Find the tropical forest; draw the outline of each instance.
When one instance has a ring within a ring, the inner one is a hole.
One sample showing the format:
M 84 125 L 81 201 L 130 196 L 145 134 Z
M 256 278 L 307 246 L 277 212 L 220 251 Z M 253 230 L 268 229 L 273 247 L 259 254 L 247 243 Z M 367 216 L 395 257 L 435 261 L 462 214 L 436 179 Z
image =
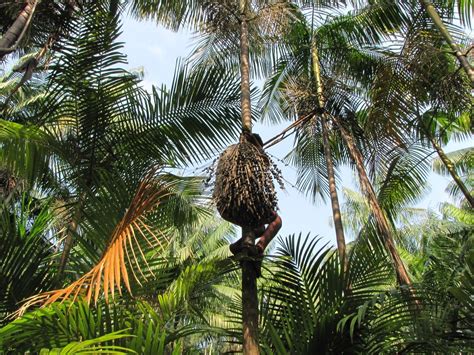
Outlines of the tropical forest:
M 0 0 L 0 354 L 351 354 L 473 354 L 474 348 L 474 6 L 473 0 Z

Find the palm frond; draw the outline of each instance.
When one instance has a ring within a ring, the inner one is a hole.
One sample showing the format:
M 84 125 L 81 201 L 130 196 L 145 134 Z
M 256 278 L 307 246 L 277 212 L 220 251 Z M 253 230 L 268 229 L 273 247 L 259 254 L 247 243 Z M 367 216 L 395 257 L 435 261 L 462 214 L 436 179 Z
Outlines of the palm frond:
M 189 67 L 178 62 L 174 78 L 170 88 L 163 86 L 159 89 L 154 87 L 150 102 L 150 109 L 142 126 L 137 128 L 132 137 L 133 143 L 149 155 L 152 148 L 151 153 L 163 159 L 167 158 L 171 164 L 183 164 L 200 162 L 214 157 L 233 139 L 237 136 L 240 129 L 239 125 L 240 109 L 239 104 L 240 96 L 238 79 L 235 75 L 227 73 L 219 68 L 203 68 L 191 71 Z
M 139 240 L 145 240 L 152 249 L 167 244 L 166 231 L 151 231 L 145 216 L 163 202 L 170 193 L 167 187 L 152 170 L 141 182 L 131 203 L 109 238 L 106 248 L 97 264 L 92 269 L 79 279 L 64 289 L 43 293 L 28 300 L 22 308 L 22 312 L 32 305 L 39 304 L 46 305 L 72 297 L 75 299 L 80 296 L 85 297 L 89 303 L 93 298 L 96 303 L 102 291 L 107 302 L 110 292 L 113 299 L 116 287 L 121 295 L 122 282 L 130 293 L 131 291 L 128 268 L 134 265 L 140 266 L 138 258 L 146 259 Z M 134 277 L 138 280 L 137 274 L 133 273 Z
M 0 166 L 7 169 L 16 176 L 25 180 L 31 186 L 43 180 L 49 172 L 50 163 L 54 155 L 54 138 L 35 126 L 16 123 L 3 120 L 0 120 Z
M 51 201 L 45 201 L 35 198 L 31 192 L 27 190 L 23 192 L 12 191 L 11 195 L 0 197 L 0 254 L 2 261 L 0 268 L 1 277 L 0 284 L 0 324 L 5 323 L 7 317 L 17 310 L 21 300 L 49 289 L 55 284 L 52 261 L 55 245 L 50 236 L 53 232 L 54 216 L 51 210 Z

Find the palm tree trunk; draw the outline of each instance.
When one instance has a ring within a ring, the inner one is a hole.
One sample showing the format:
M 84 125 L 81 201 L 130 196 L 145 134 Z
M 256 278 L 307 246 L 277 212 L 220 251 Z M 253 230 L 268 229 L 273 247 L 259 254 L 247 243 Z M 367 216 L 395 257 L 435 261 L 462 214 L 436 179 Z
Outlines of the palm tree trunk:
M 255 256 L 255 236 L 253 230 L 246 228 L 242 228 L 243 253 L 242 268 L 242 315 L 243 337 L 243 351 L 244 355 L 259 355 L 258 336 L 258 307 L 257 276 L 255 262 L 249 259 L 250 256 Z M 249 46 L 247 17 L 248 9 L 248 0 L 240 0 L 241 22 L 240 51 L 241 93 L 241 106 L 242 128 L 244 132 L 250 133 L 252 129 L 251 112 Z
M 325 105 L 325 101 L 323 93 L 323 86 L 321 74 L 321 69 L 316 41 L 314 39 L 312 40 L 311 49 L 312 69 L 315 80 L 317 93 L 318 107 L 319 109 L 323 110 Z
M 430 1 L 426 0 L 420 0 L 421 4 L 425 9 L 429 16 L 433 21 L 435 25 L 438 29 L 442 36 L 451 48 L 470 80 L 472 85 L 474 85 L 474 70 L 469 63 L 465 54 L 461 52 L 460 48 L 454 40 L 446 27 L 442 21 L 436 9 Z
M 348 262 L 346 252 L 346 246 L 343 226 L 342 223 L 340 208 L 337 191 L 335 178 L 334 167 L 329 141 L 327 123 L 325 113 L 321 113 L 321 121 L 324 153 L 326 161 L 329 186 L 332 210 L 336 236 L 337 245 L 340 258 L 345 270 L 348 268 Z M 313 39 L 311 48 L 312 68 L 316 86 L 318 101 L 318 108 L 322 111 L 324 110 L 325 102 L 323 91 L 323 85 L 321 75 L 321 71 L 318 52 L 315 40 Z
M 411 281 L 404 265 L 395 246 L 394 240 L 392 235 L 392 231 L 390 227 L 387 219 L 378 201 L 374 190 L 365 170 L 361 152 L 359 150 L 354 142 L 353 138 L 349 132 L 344 128 L 338 119 L 334 119 L 334 121 L 338 127 L 345 142 L 348 148 L 349 154 L 356 165 L 362 190 L 368 199 L 369 205 L 376 219 L 378 229 L 383 238 L 384 244 L 392 259 L 397 277 L 398 283 L 401 285 L 411 285 Z
M 22 10 L 13 23 L 10 27 L 0 39 L 0 60 L 7 54 L 15 50 L 23 37 L 30 22 L 37 4 L 37 0 L 33 1 L 26 1 Z
M 243 246 L 244 246 L 241 265 L 242 269 L 242 312 L 243 334 L 243 355 L 259 355 L 258 334 L 258 305 L 257 276 L 255 262 L 250 258 L 255 257 L 255 248 L 254 243 L 255 239 L 254 230 L 247 228 L 242 228 Z
M 335 229 L 337 245 L 340 259 L 344 266 L 344 270 L 348 270 L 348 261 L 346 253 L 346 246 L 343 226 L 341 216 L 340 208 L 337 191 L 335 178 L 334 167 L 329 143 L 328 130 L 326 118 L 325 118 L 324 113 L 321 117 L 322 132 L 324 153 L 326 161 L 330 194 L 333 218 Z
M 241 89 L 241 107 L 242 127 L 244 131 L 251 132 L 252 128 L 251 115 L 250 80 L 249 46 L 248 31 L 247 12 L 248 4 L 248 0 L 240 0 L 241 20 L 240 52 Z
M 462 192 L 472 208 L 474 208 L 474 199 L 473 197 L 461 179 L 456 172 L 454 165 L 448 157 L 444 152 L 442 148 L 431 135 L 426 129 L 426 132 L 432 144 L 441 160 L 448 171 L 459 188 Z

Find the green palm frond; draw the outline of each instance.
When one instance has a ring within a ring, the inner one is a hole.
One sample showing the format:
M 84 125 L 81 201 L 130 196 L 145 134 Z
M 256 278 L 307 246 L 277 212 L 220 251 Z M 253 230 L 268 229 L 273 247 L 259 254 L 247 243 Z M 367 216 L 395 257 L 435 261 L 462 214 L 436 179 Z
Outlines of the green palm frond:
M 83 340 L 83 341 L 72 342 L 60 349 L 56 348 L 50 350 L 46 349 L 41 349 L 39 354 L 44 355 L 51 355 L 55 354 L 62 355 L 71 354 L 92 353 L 103 352 L 111 354 L 125 354 L 136 353 L 134 350 L 128 349 L 124 347 L 113 345 L 102 345 L 102 343 L 110 342 L 131 336 L 121 331 L 107 334 L 94 339 Z
M 160 157 L 171 157 L 171 164 L 182 164 L 200 162 L 214 157 L 233 139 L 237 136 L 240 129 L 239 124 L 240 111 L 239 106 L 240 95 L 238 78 L 234 75 L 230 74 L 219 68 L 212 67 L 193 70 L 183 64 L 178 62 L 171 87 L 154 88 L 150 100 L 150 107 L 143 124 L 134 132 L 133 143 L 147 154 L 153 153 Z
M 465 257 L 465 261 L 466 265 L 462 273 L 459 278 L 459 282 L 454 286 L 449 289 L 449 291 L 458 301 L 463 307 L 464 315 L 463 315 L 467 321 L 468 326 L 472 326 L 474 322 L 472 315 L 474 312 L 474 305 L 471 297 L 474 291 L 474 255 L 471 248 L 468 253 Z
M 174 331 L 166 329 L 166 320 L 156 313 L 150 305 L 144 302 L 140 302 L 128 306 L 124 304 L 99 304 L 94 307 L 89 307 L 86 302 L 79 301 L 74 303 L 54 304 L 47 308 L 34 311 L 0 329 L 0 349 L 14 349 L 19 352 L 30 351 L 38 351 L 45 349 L 79 350 L 83 347 L 89 347 L 88 352 L 96 352 L 100 350 L 99 345 L 107 352 L 114 351 L 122 351 L 126 353 L 155 354 L 166 354 L 172 343 L 182 337 L 194 333 L 189 329 Z
M 317 247 L 317 240 L 305 240 L 300 236 L 281 241 L 282 245 L 278 253 L 282 255 L 280 267 L 274 276 L 278 282 L 263 291 L 268 303 L 262 310 L 262 326 L 264 335 L 266 330 L 277 331 L 281 342 L 285 343 L 285 348 L 300 353 L 308 353 L 317 340 L 319 340 L 319 349 L 328 349 L 324 339 L 325 329 L 331 328 L 330 324 L 333 319 L 327 316 L 340 305 L 342 289 L 344 283 L 337 266 L 338 260 L 336 253 L 329 249 Z M 264 337 L 268 339 L 268 351 L 272 348 L 271 341 L 275 336 L 267 333 Z M 331 287 L 327 288 L 327 282 L 331 282 Z M 315 325 L 321 321 L 321 328 Z
M 458 222 L 462 223 L 466 225 L 474 225 L 474 213 L 468 208 L 470 207 L 464 208 L 460 208 L 452 204 L 448 203 L 443 203 L 441 206 L 441 211 L 445 217 L 451 218 Z
M 400 30 L 408 25 L 409 21 L 409 14 L 412 10 L 411 5 L 400 2 L 381 2 L 375 1 L 373 3 L 349 12 L 343 15 L 339 15 L 329 16 L 325 23 L 318 27 L 315 32 L 316 38 L 320 41 L 322 46 L 327 46 L 328 51 L 339 51 L 350 50 L 352 46 L 366 47 L 378 45 L 383 41 L 393 36 Z
M 318 349 L 330 352 L 346 351 L 352 347 L 350 334 L 340 330 L 345 326 L 339 324 L 351 311 L 378 294 L 392 282 L 390 265 L 384 257 L 380 258 L 369 247 L 357 246 L 350 259 L 350 274 L 343 273 L 337 253 L 326 246 L 318 246 L 318 239 L 304 238 L 300 236 L 281 241 L 282 245 L 278 252 L 281 256 L 275 260 L 277 270 L 273 277 L 275 282 L 270 283 L 263 291 L 263 296 L 266 300 L 262 310 L 263 344 L 266 352 L 284 353 L 290 349 L 299 353 L 313 353 Z
M 427 189 L 429 169 L 429 159 L 430 153 L 422 146 L 418 144 L 413 144 L 406 149 L 395 149 L 384 157 L 380 159 L 380 166 L 377 168 L 380 187 L 378 189 L 378 199 L 391 220 L 394 221 L 402 208 L 414 204 L 419 201 L 423 194 Z
M 18 177 L 24 179 L 31 186 L 43 180 L 48 175 L 50 163 L 54 155 L 54 138 L 35 126 L 25 125 L 20 124 L 3 120 L 0 120 L 0 166 L 7 169 Z
M 55 283 L 52 263 L 55 245 L 50 235 L 55 232 L 53 226 L 55 217 L 52 212 L 52 206 L 51 201 L 43 200 L 34 197 L 31 191 L 20 193 L 13 191 L 10 196 L 0 196 L 0 253 L 2 261 L 0 268 L 0 318 L 0 325 L 7 322 L 6 318 L 18 309 L 20 301 L 48 289 Z
M 47 111 L 39 118 L 44 127 L 62 146 L 62 153 L 68 157 L 68 165 L 74 165 L 74 171 L 69 173 L 76 180 L 81 176 L 87 175 L 89 181 L 85 184 L 90 186 L 95 180 L 95 172 L 110 166 L 115 162 L 126 131 L 131 127 L 139 126 L 143 117 L 142 102 L 145 94 L 138 86 L 138 79 L 133 75 L 120 68 L 127 60 L 119 51 L 123 46 L 116 41 L 120 33 L 117 18 L 109 16 L 98 4 L 85 10 L 68 39 L 63 41 L 61 50 L 51 67 L 52 72 L 49 78 L 49 87 L 46 100 Z
M 320 199 L 324 202 L 329 194 L 329 185 L 328 181 L 326 160 L 323 153 L 323 144 L 320 132 L 320 121 L 315 115 L 308 123 L 304 124 L 302 128 L 298 131 L 296 141 L 296 147 L 287 155 L 286 160 L 296 168 L 298 175 L 296 185 L 303 193 L 315 202 Z M 330 137 L 331 150 L 335 164 L 336 172 L 336 179 L 339 179 L 337 168 L 341 159 L 338 143 Z
M 469 352 L 473 347 L 473 337 L 470 331 L 474 322 L 471 310 L 473 305 L 461 295 L 469 293 L 472 288 L 472 253 L 473 247 L 472 232 L 472 226 L 454 229 L 433 239 L 430 246 L 430 251 L 423 278 L 423 284 L 426 290 L 434 293 L 431 301 L 436 307 L 434 311 L 438 318 L 438 328 L 433 329 L 439 333 L 439 338 L 441 344 Z
M 330 352 L 365 352 L 371 354 L 394 351 L 409 351 L 441 349 L 448 352 L 458 348 L 469 352 L 472 343 L 468 330 L 472 317 L 466 315 L 470 306 L 465 296 L 470 284 L 463 286 L 459 283 L 460 277 L 469 280 L 469 267 L 457 269 L 457 265 L 462 265 L 465 253 L 459 253 L 459 247 L 469 250 L 469 242 L 464 238 L 462 243 L 459 239 L 442 237 L 444 241 L 451 244 L 452 256 L 442 256 L 442 264 L 438 258 L 442 255 L 432 253 L 432 271 L 427 273 L 421 284 L 413 285 L 415 291 L 410 295 L 402 288 L 393 288 L 395 279 L 388 258 L 384 255 L 383 246 L 372 245 L 366 241 L 358 241 L 351 247 L 349 263 L 349 274 L 344 276 L 338 262 L 337 254 L 325 248 L 314 248 L 317 242 L 299 237 L 294 241 L 282 242 L 282 257 L 275 259 L 277 270 L 272 281 L 264 290 L 265 301 L 262 305 L 262 348 L 265 353 L 283 354 L 293 350 L 303 354 L 310 354 L 321 349 Z M 449 290 L 464 304 L 454 333 L 447 325 L 446 320 L 454 316 L 457 305 L 452 304 L 453 297 Z M 447 273 L 452 272 L 451 277 L 446 277 Z M 453 243 L 460 243 L 455 248 Z M 440 246 L 438 252 L 445 248 Z

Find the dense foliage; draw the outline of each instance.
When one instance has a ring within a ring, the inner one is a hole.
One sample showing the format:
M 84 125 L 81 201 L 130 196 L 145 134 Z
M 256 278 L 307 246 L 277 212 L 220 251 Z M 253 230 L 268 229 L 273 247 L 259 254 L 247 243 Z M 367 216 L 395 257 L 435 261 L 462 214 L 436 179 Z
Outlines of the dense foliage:
M 237 229 L 217 217 L 205 176 L 183 175 L 184 168 L 209 165 L 240 133 L 239 18 L 245 15 L 249 19 L 251 74 L 265 82 L 262 92 L 252 89 L 253 119 L 292 124 L 295 141 L 285 160 L 297 170 L 297 188 L 312 201 L 331 199 L 338 247 L 322 243 L 317 230 L 308 235 L 280 236 L 263 260 L 263 275 L 259 279 L 259 351 L 270 354 L 369 353 L 474 353 L 474 199 L 474 148 L 447 153 L 442 148 L 452 140 L 472 140 L 472 83 L 452 50 L 445 29 L 469 59 L 469 38 L 465 33 L 473 8 L 472 1 L 336 1 L 251 1 L 247 14 L 240 13 L 238 1 L 26 1 L 1 4 L 0 28 L 4 37 L 20 24 L 16 17 L 27 5 L 35 8 L 15 49 L 0 54 L 4 60 L 0 85 L 0 353 L 73 353 L 86 352 L 163 354 L 240 352 L 242 312 L 239 257 L 231 256 L 228 246 Z M 177 62 L 172 84 L 146 90 L 141 86 L 142 74 L 125 70 L 126 58 L 120 41 L 121 19 L 128 11 L 139 19 L 151 19 L 170 29 L 191 28 L 199 41 L 188 59 Z M 447 191 L 451 198 L 436 211 L 414 208 L 426 193 L 432 171 L 452 179 Z M 362 192 L 340 187 L 339 173 L 344 166 L 355 169 Z M 428 9 L 433 5 L 445 25 L 441 30 Z M 354 240 L 346 245 L 345 235 Z

